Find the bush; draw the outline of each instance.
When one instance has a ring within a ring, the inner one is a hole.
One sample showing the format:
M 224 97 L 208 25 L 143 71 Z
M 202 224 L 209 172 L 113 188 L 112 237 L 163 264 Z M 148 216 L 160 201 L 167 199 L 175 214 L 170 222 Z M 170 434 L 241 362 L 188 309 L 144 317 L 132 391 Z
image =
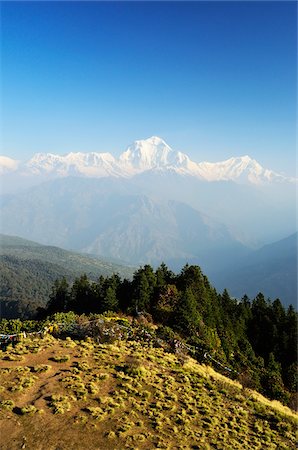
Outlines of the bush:
M 11 410 L 15 407 L 14 401 L 12 400 L 4 400 L 0 402 L 0 409 Z
M 128 375 L 134 377 L 144 377 L 147 373 L 147 371 L 145 367 L 144 367 L 139 359 L 135 357 L 130 357 L 126 359 L 126 363 L 124 367 L 123 368 L 123 372 Z
M 28 405 L 28 406 L 20 408 L 19 411 L 20 414 L 23 415 L 29 414 L 33 414 L 37 412 L 37 408 L 33 405 Z

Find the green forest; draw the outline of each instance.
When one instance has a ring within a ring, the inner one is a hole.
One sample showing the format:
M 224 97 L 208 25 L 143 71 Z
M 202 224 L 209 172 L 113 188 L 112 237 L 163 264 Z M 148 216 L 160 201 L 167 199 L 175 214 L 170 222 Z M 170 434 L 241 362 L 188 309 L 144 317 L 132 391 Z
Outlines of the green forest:
M 80 276 L 70 285 L 65 278 L 55 281 L 47 308 L 39 308 L 38 317 L 40 321 L 55 313 L 72 311 L 79 315 L 101 314 L 108 310 L 143 318 L 158 325 L 159 336 L 166 339 L 179 339 L 196 349 L 195 357 L 200 361 L 204 361 L 204 355 L 208 354 L 216 369 L 226 371 L 226 375 L 239 379 L 244 386 L 255 389 L 272 399 L 276 399 L 295 409 L 297 399 L 297 314 L 292 305 L 285 309 L 280 300 L 269 301 L 261 292 L 253 300 L 245 296 L 240 300 L 231 298 L 226 289 L 219 295 L 198 266 L 185 265 L 179 274 L 175 274 L 162 263 L 155 271 L 149 264 L 141 267 L 135 272 L 132 280 L 122 279 L 116 274 L 109 276 L 100 276 L 97 282 L 92 281 L 85 275 Z M 216 367 L 216 361 L 221 362 Z
M 64 277 L 71 283 L 83 273 L 87 273 L 89 278 L 94 281 L 101 274 L 106 276 L 117 271 L 121 277 L 131 278 L 135 269 L 116 264 L 105 260 L 51 246 L 46 246 L 14 236 L 0 235 L 0 312 L 2 318 L 17 318 L 28 319 L 33 317 L 38 307 L 44 307 L 48 301 L 52 286 L 56 279 Z

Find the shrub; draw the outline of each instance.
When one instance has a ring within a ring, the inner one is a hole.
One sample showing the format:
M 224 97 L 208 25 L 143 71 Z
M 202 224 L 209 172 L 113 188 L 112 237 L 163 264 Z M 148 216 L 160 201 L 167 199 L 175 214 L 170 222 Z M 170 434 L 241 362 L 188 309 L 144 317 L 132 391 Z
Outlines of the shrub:
M 52 366 L 43 364 L 39 365 L 38 365 L 34 367 L 31 367 L 31 372 L 39 373 L 44 372 L 45 372 L 51 369 Z
M 98 407 L 87 407 L 86 410 L 87 411 L 91 414 L 92 418 L 96 419 L 97 420 L 102 420 L 104 418 L 105 414 L 105 413 L 102 408 Z
M 134 377 L 143 377 L 147 374 L 147 370 L 146 369 L 141 363 L 141 362 L 138 358 L 134 357 L 129 357 L 126 359 L 126 363 L 123 368 L 123 372 L 128 375 Z
M 59 355 L 51 357 L 50 356 L 49 360 L 60 363 L 66 362 L 70 360 L 70 356 L 68 355 Z
M 4 400 L 0 402 L 0 409 L 11 410 L 15 407 L 14 401 L 12 400 Z
M 53 409 L 53 413 L 56 414 L 63 414 L 67 411 L 70 411 L 71 407 L 68 396 L 64 396 L 59 394 L 57 395 L 52 395 L 50 398 L 49 406 Z
M 32 414 L 36 413 L 37 412 L 37 408 L 33 405 L 28 405 L 28 406 L 20 408 L 19 411 L 21 415 Z

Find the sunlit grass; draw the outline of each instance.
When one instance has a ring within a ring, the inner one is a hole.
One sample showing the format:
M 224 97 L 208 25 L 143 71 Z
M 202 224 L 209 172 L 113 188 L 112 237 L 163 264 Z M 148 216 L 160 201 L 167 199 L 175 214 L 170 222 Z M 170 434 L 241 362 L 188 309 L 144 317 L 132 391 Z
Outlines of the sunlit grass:
M 22 421 L 33 416 L 37 419 L 41 410 L 45 424 L 48 416 L 59 419 L 60 426 L 75 427 L 92 441 L 92 432 L 102 437 L 101 448 L 120 448 L 145 449 L 149 448 L 248 449 L 295 449 L 297 416 L 294 412 L 277 402 L 272 402 L 255 392 L 242 388 L 241 384 L 223 376 L 207 365 L 201 365 L 189 357 L 181 364 L 178 357 L 160 348 L 154 348 L 135 341 L 121 341 L 111 344 L 99 344 L 89 339 L 85 341 L 62 340 L 51 338 L 35 340 L 31 345 L 28 339 L 18 350 L 23 352 L 23 361 L 2 359 L 0 363 L 0 381 L 4 388 L 0 395 L 0 419 L 5 414 L 11 417 L 18 413 L 18 420 Z M 31 397 L 40 401 L 35 405 Z M 15 355 L 10 348 L 9 355 Z M 30 435 L 29 427 L 26 432 Z

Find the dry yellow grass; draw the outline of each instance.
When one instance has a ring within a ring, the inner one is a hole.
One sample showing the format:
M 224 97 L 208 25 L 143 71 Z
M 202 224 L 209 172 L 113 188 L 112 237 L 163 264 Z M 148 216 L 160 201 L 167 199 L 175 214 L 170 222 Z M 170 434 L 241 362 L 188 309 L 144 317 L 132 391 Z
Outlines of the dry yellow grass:
M 208 366 L 199 364 L 189 357 L 182 365 L 174 354 L 133 341 L 116 342 L 112 345 L 98 344 L 91 341 L 75 342 L 70 339 L 62 341 L 48 336 L 43 339 L 29 339 L 0 356 L 0 384 L 4 387 L 0 392 L 0 424 L 1 450 L 11 450 L 25 448 L 32 450 L 83 449 L 151 449 L 155 448 L 174 449 L 287 449 L 296 448 L 297 415 L 277 402 L 271 402 L 255 392 L 243 389 L 240 384 L 221 375 Z M 11 360 L 2 359 L 11 354 Z M 23 358 L 15 361 L 15 356 Z

